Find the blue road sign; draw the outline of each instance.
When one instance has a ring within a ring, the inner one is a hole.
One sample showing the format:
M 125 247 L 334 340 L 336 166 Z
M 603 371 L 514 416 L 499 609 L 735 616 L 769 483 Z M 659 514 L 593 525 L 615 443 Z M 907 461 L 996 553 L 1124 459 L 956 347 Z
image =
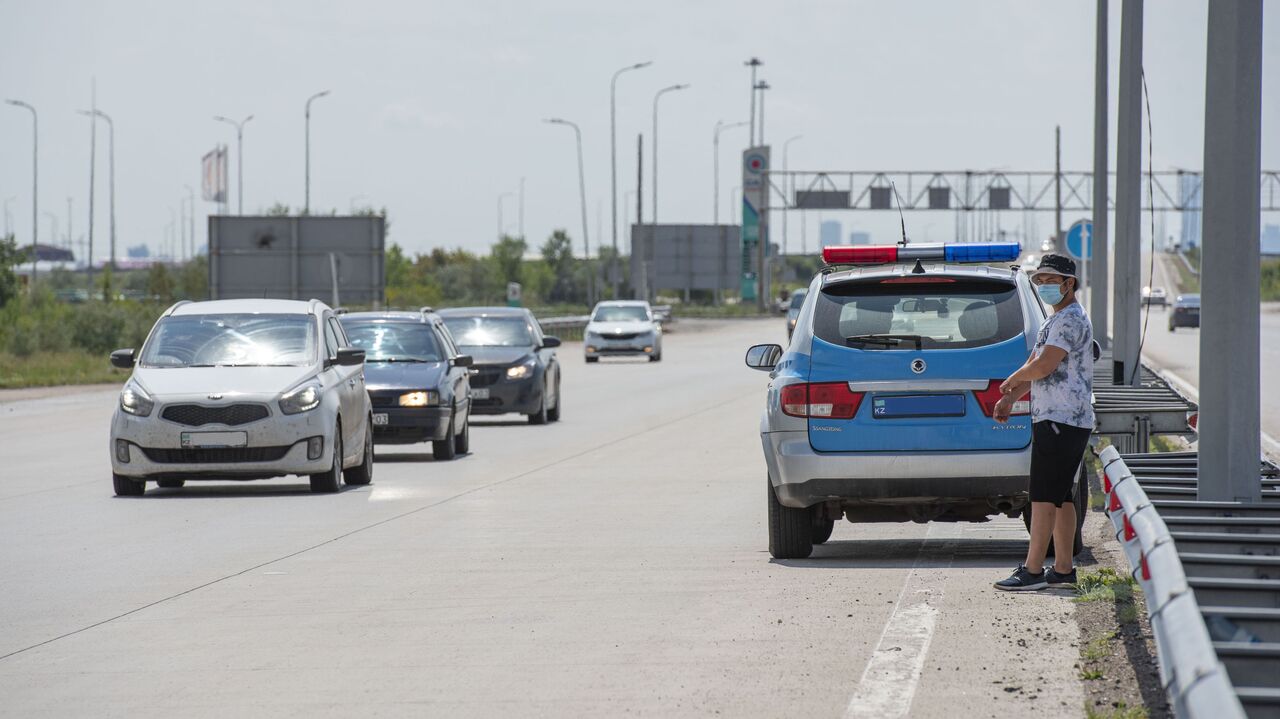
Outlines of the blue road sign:
M 1092 245 L 1092 222 L 1088 220 L 1079 220 L 1073 223 L 1066 234 L 1066 251 L 1076 260 L 1091 259 Z

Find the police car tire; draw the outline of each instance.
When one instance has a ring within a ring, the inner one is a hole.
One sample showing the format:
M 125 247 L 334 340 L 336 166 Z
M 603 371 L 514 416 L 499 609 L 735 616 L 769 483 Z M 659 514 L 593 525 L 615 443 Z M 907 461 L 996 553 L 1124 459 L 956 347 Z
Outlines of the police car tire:
M 145 481 L 139 481 L 127 476 L 113 473 L 113 488 L 116 496 L 142 496 L 145 492 Z
M 820 519 L 815 515 L 813 521 L 813 545 L 820 545 L 829 540 L 833 532 L 835 520 L 831 519 Z
M 814 521 L 811 510 L 807 508 L 797 509 L 784 506 L 778 500 L 771 482 L 767 480 L 769 548 L 772 557 L 780 559 L 805 559 L 812 553 Z
M 180 478 L 166 478 L 157 480 L 157 485 L 162 488 L 174 489 L 181 488 L 185 485 L 185 480 Z

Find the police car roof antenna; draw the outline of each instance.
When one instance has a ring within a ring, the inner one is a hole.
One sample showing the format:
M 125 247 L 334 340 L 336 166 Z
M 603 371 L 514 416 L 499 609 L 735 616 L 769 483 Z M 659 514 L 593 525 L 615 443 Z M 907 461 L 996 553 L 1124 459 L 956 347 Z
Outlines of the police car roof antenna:
M 900 196 L 896 189 L 896 184 L 891 181 L 891 187 L 895 197 L 900 218 L 901 230 L 902 236 L 899 245 L 904 248 L 907 246 L 909 241 L 905 229 L 905 220 L 902 209 Z M 917 258 L 914 268 L 912 270 L 912 274 L 924 274 L 925 270 L 919 258 Z

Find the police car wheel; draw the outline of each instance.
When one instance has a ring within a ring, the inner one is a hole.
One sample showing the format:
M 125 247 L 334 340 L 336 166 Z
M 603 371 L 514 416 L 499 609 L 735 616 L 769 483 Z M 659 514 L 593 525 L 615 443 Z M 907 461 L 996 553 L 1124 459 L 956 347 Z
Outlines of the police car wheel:
M 820 545 L 829 540 L 833 532 L 835 520 L 831 519 L 820 519 L 815 513 L 813 521 L 813 544 Z
M 769 548 L 772 557 L 780 559 L 798 559 L 807 558 L 812 552 L 814 523 L 812 510 L 808 508 L 798 509 L 784 506 L 778 500 L 771 482 L 767 480 Z

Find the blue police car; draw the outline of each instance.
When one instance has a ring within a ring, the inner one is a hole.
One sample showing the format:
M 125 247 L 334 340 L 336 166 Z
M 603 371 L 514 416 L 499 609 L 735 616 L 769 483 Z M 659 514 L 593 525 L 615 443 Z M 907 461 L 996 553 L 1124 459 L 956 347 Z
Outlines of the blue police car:
M 802 558 L 830 537 L 836 519 L 869 522 L 986 521 L 995 514 L 1017 517 L 1027 508 L 1031 433 L 1029 395 L 1019 399 L 1007 424 L 992 418 L 1001 382 L 1027 359 L 1046 314 L 1026 274 L 1008 266 L 1020 256 L 1019 244 L 912 244 L 907 245 L 826 247 L 822 254 L 827 267 L 812 280 L 787 349 L 775 344 L 756 345 L 747 351 L 747 366 L 772 373 L 760 430 L 768 472 L 768 519 L 770 552 L 776 558 Z M 1088 502 L 1076 501 L 1081 513 Z

